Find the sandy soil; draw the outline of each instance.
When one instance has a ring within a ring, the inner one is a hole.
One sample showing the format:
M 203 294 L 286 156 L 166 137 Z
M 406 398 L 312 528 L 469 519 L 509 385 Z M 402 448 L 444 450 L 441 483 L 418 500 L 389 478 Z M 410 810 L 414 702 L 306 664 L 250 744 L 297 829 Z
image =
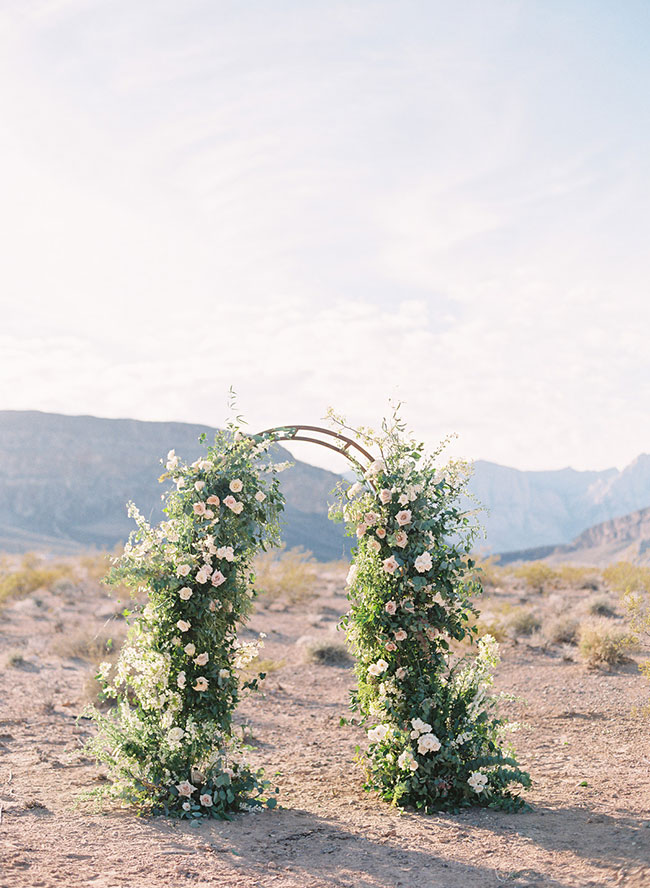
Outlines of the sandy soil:
M 519 702 L 507 704 L 509 715 L 525 724 L 515 738 L 521 760 L 534 777 L 530 812 L 512 815 L 476 809 L 457 815 L 426 816 L 394 810 L 362 790 L 362 774 L 352 762 L 355 744 L 363 740 L 358 730 L 339 726 L 353 678 L 350 668 L 306 664 L 304 638 L 334 639 L 336 618 L 346 608 L 341 575 L 323 572 L 317 598 L 287 613 L 277 607 L 257 612 L 250 628 L 269 633 L 263 655 L 277 664 L 265 682 L 265 696 L 247 700 L 241 713 L 258 745 L 254 757 L 280 785 L 282 809 L 242 816 L 232 823 L 212 822 L 196 828 L 158 818 L 141 820 L 128 811 L 105 807 L 103 813 L 76 801 L 80 792 L 101 782 L 101 770 L 82 753 L 81 744 L 92 728 L 88 721 L 75 722 L 83 704 L 91 668 L 87 661 L 66 656 L 66 639 L 100 632 L 117 607 L 93 584 L 65 585 L 7 605 L 3 612 L 0 661 L 8 664 L 0 677 L 0 883 L 1 888 L 163 886 L 253 886 L 389 888 L 480 888 L 504 885 L 552 888 L 587 888 L 591 886 L 650 886 L 650 747 L 647 724 L 631 716 L 631 707 L 642 702 L 648 691 L 633 662 L 609 671 L 589 671 L 561 648 L 520 641 L 504 643 L 498 686 L 519 696 Z

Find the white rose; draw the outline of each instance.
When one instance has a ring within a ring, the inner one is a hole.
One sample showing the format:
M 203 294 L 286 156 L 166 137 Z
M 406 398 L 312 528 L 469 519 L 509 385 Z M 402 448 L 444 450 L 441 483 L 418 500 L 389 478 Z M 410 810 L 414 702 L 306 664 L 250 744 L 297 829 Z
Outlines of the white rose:
M 399 525 L 403 526 L 410 523 L 412 518 L 411 510 L 401 510 L 396 516 L 396 520 Z
M 378 540 L 374 538 L 370 538 L 367 545 L 370 550 L 375 553 L 379 552 L 381 548 L 381 544 Z
M 381 657 L 376 663 L 372 664 L 368 667 L 368 672 L 370 675 L 377 676 L 381 675 L 388 667 L 388 663 Z
M 467 782 L 474 792 L 478 794 L 484 790 L 488 782 L 488 776 L 479 772 L 472 772 Z
M 218 548 L 216 554 L 218 558 L 227 560 L 228 562 L 232 562 L 234 559 L 234 551 L 232 546 L 225 546 Z
M 213 805 L 213 800 L 211 795 L 207 793 L 203 793 L 205 794 L 200 795 L 199 800 L 200 804 L 205 807 L 209 807 Z
M 195 577 L 197 582 L 201 584 L 205 584 L 208 580 L 210 576 L 211 571 L 205 564 L 197 573 Z
M 184 648 L 185 653 L 189 656 L 194 656 L 195 652 L 196 654 L 196 649 L 194 644 L 192 643 L 188 643 Z
M 406 493 L 402 493 L 398 498 L 398 500 L 399 504 L 404 506 L 406 505 L 410 502 L 410 498 L 408 494 Z
M 239 479 L 235 479 L 229 483 L 229 489 L 234 493 L 240 492 L 243 488 L 243 482 Z
M 263 503 L 264 502 L 266 498 L 266 494 L 262 491 L 260 490 L 255 494 L 255 498 L 259 503 Z
M 369 466 L 365 473 L 365 478 L 371 478 L 375 477 L 381 473 L 381 472 L 385 472 L 386 468 L 384 461 L 380 459 L 377 459 Z
M 190 622 L 182 620 L 178 620 L 176 626 L 177 624 L 177 626 L 181 632 L 185 632 L 189 630 L 191 626 Z
M 207 664 L 209 659 L 209 656 L 207 652 L 203 652 L 195 658 L 194 663 L 198 666 L 203 666 Z
M 226 582 L 226 577 L 219 570 L 215 570 L 212 575 L 212 579 L 211 581 L 213 586 L 217 587 L 221 585 L 222 583 Z
M 358 571 L 358 567 L 356 564 L 352 564 L 349 569 L 346 579 L 346 585 L 351 586 L 354 584 Z
M 419 555 L 415 560 L 414 565 L 416 569 L 419 573 L 425 572 L 431 569 L 433 564 L 431 555 L 427 550 L 425 552 Z
M 179 727 L 175 727 L 170 730 L 167 735 L 170 742 L 179 742 L 183 737 L 185 733 L 183 729 Z
M 383 561 L 383 570 L 392 575 L 399 566 L 399 565 L 394 556 L 392 555 Z
M 194 487 L 197 492 L 201 492 L 205 487 L 207 483 L 203 480 L 199 480 L 194 483 Z
M 370 741 L 373 742 L 380 742 L 385 739 L 385 738 L 389 732 L 389 726 L 383 725 L 379 725 L 374 728 L 369 730 L 368 730 L 367 734 Z
M 404 750 L 398 758 L 398 767 L 403 770 L 410 768 L 411 764 L 414 760 L 413 756 L 410 750 Z M 417 768 L 417 762 L 416 765 Z
M 361 483 L 356 482 L 347 490 L 347 497 L 350 499 L 354 498 L 358 494 L 363 491 L 364 487 Z
M 173 449 L 168 452 L 167 457 L 166 467 L 168 470 L 172 470 L 178 467 L 179 463 L 179 460 L 175 453 Z
M 380 490 L 378 494 L 379 499 L 382 504 L 387 504 L 391 501 L 392 497 L 392 493 L 390 489 L 383 488 L 385 489 Z
M 196 792 L 196 787 L 192 785 L 189 781 L 185 781 L 175 786 L 181 796 L 190 797 L 195 790 Z
M 189 600 L 193 594 L 193 590 L 189 587 L 185 586 L 179 590 L 179 595 L 182 600 Z
M 184 671 L 180 671 L 177 677 L 177 686 L 181 689 L 185 688 L 186 684 L 186 675 Z
M 432 733 L 425 733 L 418 738 L 418 752 L 421 754 L 425 754 L 428 752 L 433 752 L 437 751 L 441 748 L 441 744 L 438 738 Z
M 182 805 L 183 810 L 188 811 L 192 810 L 191 809 L 191 804 L 188 802 L 184 802 Z
M 187 564 L 180 564 L 177 569 L 177 574 L 179 577 L 183 577 L 187 576 L 190 572 L 191 566 Z
M 208 511 L 205 503 L 201 502 L 193 503 L 193 511 L 195 515 L 200 516 L 205 516 L 207 511 Z

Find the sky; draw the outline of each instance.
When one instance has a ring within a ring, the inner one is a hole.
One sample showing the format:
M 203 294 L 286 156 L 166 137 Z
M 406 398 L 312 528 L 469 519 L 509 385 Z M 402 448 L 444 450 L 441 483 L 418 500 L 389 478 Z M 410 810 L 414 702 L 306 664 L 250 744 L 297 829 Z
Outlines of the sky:
M 591 0 L 423 0 L 224 2 L 216 0 L 2 0 L 0 21 L 0 408 L 223 424 L 231 385 L 252 430 L 296 422 L 319 424 L 330 404 L 355 424 L 377 426 L 395 400 L 416 436 L 433 446 L 447 434 L 458 434 L 449 453 L 529 469 L 622 467 L 650 447 L 650 104 L 648 100 L 650 3 Z M 341 457 L 310 445 L 294 445 L 299 458 L 339 470 Z

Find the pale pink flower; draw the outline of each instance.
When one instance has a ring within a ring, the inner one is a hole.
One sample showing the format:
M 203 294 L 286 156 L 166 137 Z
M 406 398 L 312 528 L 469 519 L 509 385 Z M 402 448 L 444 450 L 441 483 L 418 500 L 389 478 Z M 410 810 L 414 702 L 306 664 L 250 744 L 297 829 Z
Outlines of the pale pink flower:
M 175 786 L 180 796 L 187 797 L 189 798 L 196 789 L 189 781 L 185 781 Z
M 186 586 L 179 590 L 179 595 L 182 600 L 188 600 L 192 597 L 193 591 L 191 588 Z
M 397 642 L 401 642 L 407 638 L 407 633 L 404 629 L 400 628 L 394 634 L 395 639 Z
M 226 578 L 218 568 L 212 575 L 212 579 L 211 581 L 213 586 L 217 587 L 226 582 Z
M 244 504 L 241 502 L 236 502 L 231 508 L 232 512 L 237 515 L 241 514 L 242 510 L 243 512 Z
M 410 498 L 408 494 L 407 493 L 403 493 L 398 497 L 398 501 L 400 505 L 406 505 L 410 502 Z
M 395 535 L 394 541 L 396 545 L 402 548 L 406 547 L 408 540 L 408 536 L 403 530 L 399 530 Z
M 214 518 L 214 512 L 210 509 L 206 509 L 204 516 L 206 519 L 210 519 Z
M 375 663 L 371 664 L 368 668 L 368 672 L 370 675 L 377 676 L 381 675 L 388 667 L 388 663 L 382 657 Z
M 391 501 L 392 493 L 390 489 L 383 488 L 385 489 L 380 490 L 378 494 L 379 499 L 382 504 L 387 504 Z
M 204 564 L 197 573 L 195 577 L 196 581 L 201 584 L 205 584 L 208 580 L 210 576 L 210 570 L 208 566 Z
M 207 498 L 206 502 L 210 505 L 219 506 L 220 504 L 220 500 L 218 496 L 216 495 L 212 495 Z
M 411 510 L 403 510 L 396 514 L 396 520 L 399 525 L 402 526 L 409 524 L 411 521 L 412 515 Z
M 186 675 L 184 671 L 182 671 L 178 674 L 176 682 L 179 689 L 184 689 L 186 685 Z
M 213 800 L 211 795 L 207 793 L 203 793 L 205 794 L 200 795 L 199 800 L 200 804 L 205 807 L 209 807 L 213 805 Z
M 419 555 L 415 560 L 414 565 L 416 569 L 419 573 L 425 572 L 431 569 L 433 563 L 431 555 L 428 551 L 426 551 Z
M 243 483 L 241 479 L 235 479 L 229 483 L 229 489 L 234 493 L 240 492 L 243 488 Z
M 201 492 L 205 487 L 207 483 L 203 480 L 199 480 L 194 483 L 194 487 L 197 492 Z
M 237 501 L 234 496 L 230 495 L 229 495 L 224 498 L 223 503 L 227 508 L 232 509 L 233 507 L 237 502 Z
M 262 491 L 260 490 L 255 494 L 255 498 L 259 503 L 263 503 L 264 502 L 266 498 L 266 494 Z
M 206 691 L 208 687 L 208 679 L 202 676 L 198 676 L 195 683 L 192 688 L 197 691 L 202 692 Z
M 209 656 L 207 652 L 203 652 L 194 659 L 194 663 L 198 666 L 203 666 L 207 664 L 209 659 Z
M 375 512 L 371 511 L 364 514 L 364 520 L 367 525 L 371 526 L 377 523 L 380 519 L 380 515 Z
M 386 529 L 383 527 L 377 527 L 375 531 L 376 536 L 380 539 L 384 539 L 386 536 Z
M 374 538 L 370 538 L 368 541 L 368 547 L 371 551 L 376 553 L 380 551 L 381 545 L 379 541 Z
M 383 570 L 392 575 L 399 566 L 398 562 L 392 554 L 391 556 L 383 561 Z
M 225 559 L 226 561 L 231 562 L 234 560 L 234 551 L 232 546 L 224 546 L 219 548 L 218 548 L 216 553 L 217 557 L 221 559 Z
M 395 675 L 398 680 L 402 680 L 405 676 L 406 674 L 406 670 L 404 667 L 400 667 L 396 670 Z
M 179 620 L 176 625 L 181 632 L 184 632 L 189 631 L 190 627 L 191 629 L 191 624 L 187 621 L 183 620 Z
M 194 656 L 195 652 L 196 654 L 196 649 L 194 644 L 192 643 L 188 643 L 184 648 L 185 653 L 189 656 Z
M 189 564 L 180 564 L 177 569 L 177 575 L 180 577 L 185 577 L 190 573 L 191 567 Z
M 363 523 L 357 526 L 356 531 L 356 535 L 359 539 L 365 534 L 368 529 L 367 525 Z
M 206 504 L 203 502 L 198 502 L 193 504 L 193 511 L 195 515 L 200 516 L 204 516 L 207 510 Z
M 214 600 L 211 600 L 208 607 L 211 612 L 215 612 L 216 610 L 216 604 Z
M 396 613 L 397 605 L 395 601 L 391 600 L 392 601 L 387 602 L 384 609 L 389 615 L 393 615 Z
M 390 641 L 385 644 L 385 646 L 386 650 L 392 652 L 397 650 L 397 646 L 394 642 Z

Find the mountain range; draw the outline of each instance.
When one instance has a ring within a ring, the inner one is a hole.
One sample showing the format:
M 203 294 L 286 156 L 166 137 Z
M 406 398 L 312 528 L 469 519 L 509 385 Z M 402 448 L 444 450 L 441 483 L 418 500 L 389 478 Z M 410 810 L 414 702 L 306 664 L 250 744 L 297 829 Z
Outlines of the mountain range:
M 0 411 L 0 551 L 49 550 L 63 554 L 90 547 L 111 548 L 126 539 L 133 525 L 126 515 L 125 503 L 132 499 L 146 517 L 155 522 L 161 519 L 160 459 L 173 447 L 184 461 L 194 461 L 204 449 L 197 439 L 204 432 L 211 441 L 216 429 L 201 425 L 61 415 L 29 411 Z M 485 509 L 480 516 L 487 538 L 477 546 L 485 552 L 508 553 L 506 557 L 565 557 L 562 550 L 575 545 L 574 554 L 592 546 L 607 551 L 628 550 L 645 559 L 644 539 L 650 539 L 650 530 L 644 511 L 650 510 L 650 455 L 642 454 L 623 470 L 579 471 L 569 468 L 556 471 L 522 471 L 478 459 L 469 488 Z M 340 476 L 295 459 L 278 446 L 278 459 L 290 459 L 295 465 L 280 476 L 286 500 L 284 538 L 289 547 L 301 545 L 322 560 L 347 558 L 351 543 L 340 527 L 327 519 L 328 500 Z

